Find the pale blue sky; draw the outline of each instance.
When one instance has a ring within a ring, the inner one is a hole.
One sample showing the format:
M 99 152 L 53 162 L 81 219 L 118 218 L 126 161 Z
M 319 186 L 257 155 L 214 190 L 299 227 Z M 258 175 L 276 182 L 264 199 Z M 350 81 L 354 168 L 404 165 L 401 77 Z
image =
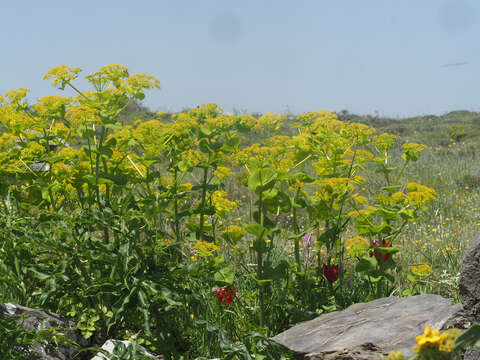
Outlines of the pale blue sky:
M 469 0 L 298 0 L 292 1 L 268 0 L 164 0 L 111 1 L 3 0 L 0 5 L 1 57 L 0 93 L 19 87 L 31 88 L 31 101 L 41 96 L 59 93 L 41 78 L 50 67 L 63 64 L 81 67 L 85 75 L 108 63 L 118 63 L 128 66 L 132 72 L 145 72 L 156 76 L 161 82 L 162 89 L 148 93 L 145 103 L 155 111 L 176 111 L 205 102 L 215 102 L 228 111 L 236 109 L 252 112 L 302 112 L 323 109 L 338 111 L 343 109 L 364 114 L 378 112 L 382 115 L 398 117 L 421 114 L 438 114 L 460 109 L 480 111 L 480 1 Z

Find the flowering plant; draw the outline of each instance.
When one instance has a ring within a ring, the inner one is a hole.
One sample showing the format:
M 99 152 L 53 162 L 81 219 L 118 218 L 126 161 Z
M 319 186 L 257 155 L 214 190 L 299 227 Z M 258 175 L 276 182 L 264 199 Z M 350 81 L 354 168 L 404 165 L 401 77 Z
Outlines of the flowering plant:
M 330 283 L 336 282 L 335 281 L 338 279 L 339 275 L 338 269 L 339 271 L 338 265 L 334 264 L 324 264 L 323 267 L 323 274 L 327 279 Z
M 221 303 L 225 305 L 231 305 L 236 295 L 236 288 L 233 288 L 229 286 L 227 286 L 222 288 L 223 287 L 218 288 L 217 293 L 217 297 L 220 302 Z

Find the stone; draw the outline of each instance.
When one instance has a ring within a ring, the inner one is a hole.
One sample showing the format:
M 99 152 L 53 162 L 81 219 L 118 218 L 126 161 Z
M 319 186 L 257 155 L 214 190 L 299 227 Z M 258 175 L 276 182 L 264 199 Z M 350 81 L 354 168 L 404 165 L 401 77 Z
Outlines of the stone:
M 462 303 L 465 310 L 465 316 L 472 322 L 480 322 L 480 232 L 478 232 L 470 247 L 465 252 L 462 264 L 459 283 L 459 291 Z
M 72 330 L 61 331 L 66 337 L 75 342 L 82 347 L 87 347 L 89 344 L 76 329 L 76 325 L 73 321 L 65 319 L 56 314 L 40 310 L 34 309 L 11 303 L 0 304 L 0 318 L 5 319 L 14 316 L 25 316 L 22 326 L 27 330 L 34 331 L 56 327 L 70 329 Z M 74 358 L 78 351 L 70 347 L 62 346 L 56 347 L 43 344 L 34 344 L 30 350 L 33 356 L 32 360 L 68 360 Z
M 342 311 L 334 312 L 320 316 L 315 319 L 299 324 L 273 337 L 273 340 L 293 350 L 298 359 L 313 360 L 375 360 L 393 350 L 398 349 L 402 350 L 407 358 L 413 356 L 413 347 L 416 343 L 416 336 L 423 333 L 425 326 L 429 325 L 440 330 L 447 324 L 455 323 L 451 319 L 461 314 L 461 304 L 452 305 L 451 301 L 438 295 L 424 294 L 410 297 L 390 297 L 378 299 L 367 303 L 361 303 L 355 304 Z
M 101 348 L 110 354 L 118 354 L 134 345 L 130 341 L 124 340 L 123 341 L 117 340 L 107 340 Z M 163 360 L 163 357 L 157 357 L 153 355 L 148 352 L 140 345 L 136 345 L 136 354 L 141 355 L 147 358 L 150 358 L 156 360 Z M 111 358 L 111 357 L 100 352 L 90 360 L 107 360 Z
M 480 358 L 480 347 L 472 347 L 474 348 L 467 349 L 464 355 L 463 356 L 463 360 L 479 360 Z

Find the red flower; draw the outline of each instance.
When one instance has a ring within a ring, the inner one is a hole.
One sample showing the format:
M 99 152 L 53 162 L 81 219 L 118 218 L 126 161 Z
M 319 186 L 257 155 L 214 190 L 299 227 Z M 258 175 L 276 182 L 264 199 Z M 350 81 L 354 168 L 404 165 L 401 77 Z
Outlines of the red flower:
M 382 243 L 382 244 L 377 240 L 373 240 L 372 243 L 373 246 L 382 247 L 391 247 L 393 243 L 386 241 L 383 238 Z M 375 251 L 369 253 L 370 257 L 375 256 L 378 262 L 382 262 L 382 252 L 379 250 L 373 250 Z M 387 253 L 383 255 L 383 262 L 387 262 L 391 257 L 391 253 Z
M 331 264 L 327 265 L 324 264 L 323 267 L 323 274 L 331 283 L 335 282 L 338 278 L 339 276 L 338 269 L 338 265 Z
M 233 298 L 234 298 L 236 294 L 236 290 L 235 288 L 231 289 L 230 286 L 226 286 L 225 288 L 221 288 L 221 286 L 217 291 L 217 295 L 218 299 L 222 304 L 229 305 L 233 302 Z

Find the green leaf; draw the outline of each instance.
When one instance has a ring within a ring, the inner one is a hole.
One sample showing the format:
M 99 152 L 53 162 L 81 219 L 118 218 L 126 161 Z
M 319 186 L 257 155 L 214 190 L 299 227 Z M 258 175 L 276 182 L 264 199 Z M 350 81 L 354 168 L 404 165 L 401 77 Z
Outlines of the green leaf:
M 202 134 L 206 136 L 210 136 L 212 133 L 212 132 L 207 126 L 203 125 L 201 125 L 199 129 Z
M 289 264 L 286 260 L 282 260 L 276 267 L 273 267 L 269 264 L 264 264 L 264 277 L 268 279 L 277 280 L 286 279 L 288 275 Z
M 256 223 L 255 224 L 251 224 L 246 226 L 245 229 L 247 232 L 251 234 L 256 236 L 258 238 L 262 238 L 267 231 L 267 229 L 261 225 Z
M 221 285 L 232 285 L 234 281 L 234 273 L 232 264 L 228 264 L 228 265 L 224 267 L 218 271 L 214 274 L 214 280 Z
M 223 145 L 221 149 L 224 152 L 228 153 L 235 152 L 239 147 L 241 143 L 241 138 L 237 136 L 227 139 L 226 141 Z
M 285 213 L 285 212 L 289 212 L 291 208 L 291 202 L 290 198 L 286 193 L 279 191 L 277 191 L 276 195 L 266 201 L 266 205 L 269 211 L 273 213 L 277 213 L 278 210 Z
M 122 174 L 118 174 L 114 175 L 106 175 L 104 178 L 108 179 L 112 181 L 117 185 L 122 186 L 126 185 L 128 181 L 128 177 L 126 175 Z
M 380 281 L 384 278 L 382 275 L 375 276 L 369 273 L 368 273 L 363 276 L 366 280 L 367 280 L 372 283 L 376 283 Z
M 355 271 L 360 272 L 362 272 L 372 270 L 376 267 L 378 263 L 375 257 L 365 256 L 360 259 L 360 260 L 355 269 Z
M 94 186 L 102 184 L 111 184 L 114 182 L 108 178 L 104 177 L 98 177 L 98 179 L 95 175 L 89 174 L 87 175 L 85 175 L 84 178 L 90 185 Z
M 336 230 L 335 228 L 331 228 L 327 230 L 320 235 L 317 244 L 316 242 L 316 247 L 321 247 L 323 243 L 324 244 L 330 244 L 334 239 L 336 234 Z
M 254 171 L 249 177 L 248 180 L 248 188 L 253 192 L 259 194 L 266 190 L 267 190 L 273 186 L 277 176 L 276 172 L 270 168 L 265 168 Z
M 417 218 L 415 209 L 409 208 L 404 208 L 406 209 L 401 209 L 399 212 L 399 214 L 402 218 L 404 220 L 413 220 Z
M 394 185 L 390 186 L 385 186 L 381 188 L 381 190 L 386 191 L 390 194 L 401 189 L 402 185 Z
M 204 153 L 212 153 L 213 151 L 211 147 L 209 145 L 207 140 L 205 139 L 201 139 L 199 145 L 199 149 Z
M 263 222 L 263 226 L 268 229 L 272 229 L 275 228 L 276 223 L 269 218 L 268 216 L 264 215 Z M 255 211 L 253 214 L 253 218 L 258 224 L 261 221 L 260 216 L 258 211 Z
M 458 337 L 455 341 L 455 350 L 465 349 L 474 346 L 480 346 L 480 323 L 474 323 L 473 325 Z
M 113 152 L 111 148 L 107 147 L 102 147 L 100 151 L 101 154 L 107 156 L 105 157 L 111 158 L 113 154 Z

